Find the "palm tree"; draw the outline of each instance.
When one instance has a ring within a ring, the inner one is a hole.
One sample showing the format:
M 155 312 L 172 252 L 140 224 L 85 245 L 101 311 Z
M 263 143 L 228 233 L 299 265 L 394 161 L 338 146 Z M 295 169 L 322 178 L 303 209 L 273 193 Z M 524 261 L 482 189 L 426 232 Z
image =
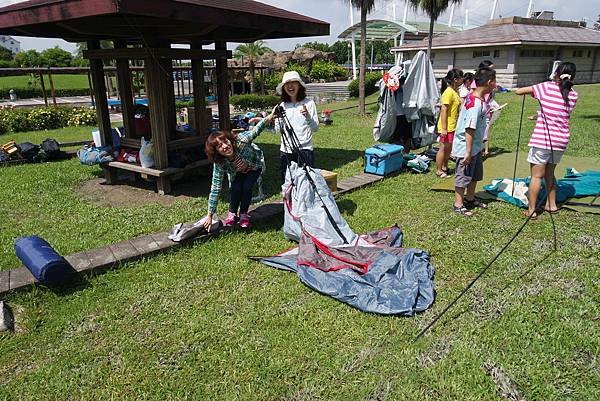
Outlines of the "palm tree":
M 359 113 L 364 116 L 365 112 L 365 84 L 366 62 L 366 30 L 367 14 L 375 8 L 375 0 L 344 0 L 349 3 L 355 8 L 359 9 L 361 14 L 360 25 L 361 23 L 360 32 L 360 50 L 359 63 L 360 67 L 359 72 Z
M 428 43 L 428 51 L 427 53 L 428 57 L 431 57 L 431 52 L 433 35 L 434 23 L 443 12 L 452 4 L 456 5 L 460 4 L 462 0 L 407 0 L 415 10 L 420 9 L 426 13 L 430 18 L 430 25 Z
M 234 58 L 238 59 L 245 58 L 247 59 L 249 64 L 250 78 L 250 92 L 253 93 L 255 92 L 255 63 L 259 57 L 266 53 L 272 51 L 270 48 L 266 47 L 264 41 L 260 40 L 252 43 L 238 45 L 234 53 Z

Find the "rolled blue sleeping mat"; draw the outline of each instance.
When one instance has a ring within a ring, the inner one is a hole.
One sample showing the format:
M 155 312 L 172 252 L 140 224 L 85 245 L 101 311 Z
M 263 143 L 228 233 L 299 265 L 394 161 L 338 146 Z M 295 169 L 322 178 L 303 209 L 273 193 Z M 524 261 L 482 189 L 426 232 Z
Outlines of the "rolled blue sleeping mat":
M 54 250 L 50 244 L 43 239 L 37 236 L 19 237 L 15 242 L 16 255 L 23 263 L 36 279 L 43 283 L 50 284 L 59 284 L 68 280 L 75 271 L 71 265 L 60 255 Z

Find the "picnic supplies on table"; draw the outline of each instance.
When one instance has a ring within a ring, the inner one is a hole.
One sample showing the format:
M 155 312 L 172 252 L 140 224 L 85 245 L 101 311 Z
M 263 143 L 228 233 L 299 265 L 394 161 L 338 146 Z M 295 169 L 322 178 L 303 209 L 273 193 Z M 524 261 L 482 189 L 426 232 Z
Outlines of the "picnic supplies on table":
M 75 271 L 71 265 L 60 255 L 55 251 L 49 243 L 40 237 L 36 236 L 19 237 L 15 242 L 15 249 L 17 257 L 22 261 L 25 266 L 38 281 L 48 284 L 59 284 L 65 282 L 72 276 Z
M 402 169 L 404 162 L 403 153 L 404 147 L 400 145 L 390 144 L 378 144 L 366 149 L 364 157 L 364 172 L 382 176 L 386 176 Z

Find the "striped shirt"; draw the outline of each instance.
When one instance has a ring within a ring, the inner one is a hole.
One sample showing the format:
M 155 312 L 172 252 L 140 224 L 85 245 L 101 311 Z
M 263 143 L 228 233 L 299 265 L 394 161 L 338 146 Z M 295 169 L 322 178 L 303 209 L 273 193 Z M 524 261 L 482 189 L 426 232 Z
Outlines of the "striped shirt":
M 566 150 L 570 138 L 569 125 L 570 115 L 574 108 L 578 99 L 578 93 L 573 90 L 570 91 L 568 97 L 568 106 L 566 106 L 560 90 L 559 84 L 553 81 L 548 81 L 532 86 L 533 92 L 532 96 L 540 101 L 541 108 L 538 112 L 536 124 L 530 140 L 528 146 L 549 150 L 562 151 Z

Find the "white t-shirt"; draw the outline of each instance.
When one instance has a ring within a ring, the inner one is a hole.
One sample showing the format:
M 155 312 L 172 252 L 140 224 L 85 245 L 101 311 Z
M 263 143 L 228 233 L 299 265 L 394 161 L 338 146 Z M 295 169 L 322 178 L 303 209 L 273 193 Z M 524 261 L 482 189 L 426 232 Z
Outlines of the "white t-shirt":
M 300 149 L 313 150 L 312 135 L 319 129 L 319 123 L 315 102 L 306 98 L 303 100 L 295 103 L 287 102 L 280 103 L 284 108 L 286 112 L 286 116 L 298 139 Z M 292 149 L 288 146 L 287 141 L 284 141 L 280 119 L 276 119 L 275 124 L 276 131 L 282 133 L 282 142 L 280 148 L 281 151 L 287 153 L 293 153 Z M 308 113 L 306 117 L 301 113 L 303 106 L 306 106 Z

